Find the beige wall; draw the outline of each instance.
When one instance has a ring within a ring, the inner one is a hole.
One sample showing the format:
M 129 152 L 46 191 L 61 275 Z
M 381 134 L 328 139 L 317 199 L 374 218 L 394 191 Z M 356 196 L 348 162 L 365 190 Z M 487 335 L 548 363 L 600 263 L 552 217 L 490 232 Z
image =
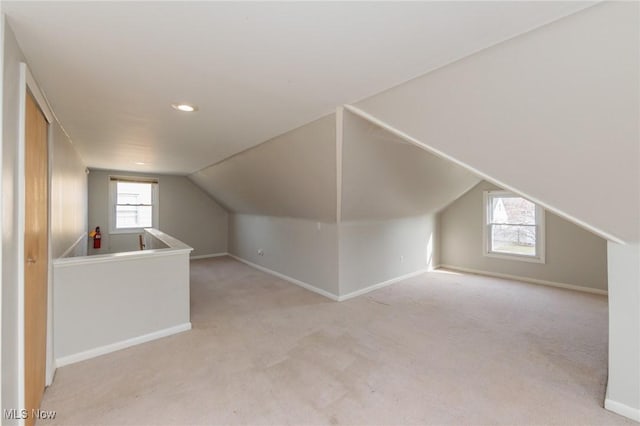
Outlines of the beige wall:
M 51 236 L 52 258 L 62 257 L 87 231 L 88 227 L 87 221 L 88 207 L 88 179 L 85 165 L 58 123 L 54 122 L 51 127 L 52 133 L 52 147 L 51 151 L 52 161 L 50 197 L 51 207 Z M 82 248 L 87 249 L 84 239 L 79 244 Z
M 243 259 L 298 280 L 334 295 L 338 295 L 338 284 L 337 227 L 335 223 L 326 223 L 294 218 L 233 214 L 230 219 L 229 240 L 229 252 Z M 258 249 L 262 249 L 265 255 L 258 255 Z
M 294 217 L 327 222 L 336 222 L 336 150 L 335 137 L 336 133 L 335 114 L 327 116 L 286 133 L 210 167 L 201 170 L 189 176 L 197 184 L 230 210 L 238 213 L 269 216 Z
M 159 178 L 159 229 L 194 248 L 192 256 L 222 253 L 227 252 L 228 214 L 220 205 L 185 176 L 145 174 L 107 170 L 91 170 L 89 177 L 89 228 L 100 226 L 103 236 L 101 253 L 135 250 L 137 243 L 137 234 L 109 234 L 109 175 L 127 176 L 142 176 Z
M 607 290 L 607 244 L 605 240 L 549 212 L 545 213 L 546 229 L 546 262 L 543 264 L 487 257 L 483 255 L 483 192 L 500 188 L 487 182 L 482 182 L 454 202 L 439 214 L 440 251 L 440 263 L 445 265 L 548 281 L 603 290 Z

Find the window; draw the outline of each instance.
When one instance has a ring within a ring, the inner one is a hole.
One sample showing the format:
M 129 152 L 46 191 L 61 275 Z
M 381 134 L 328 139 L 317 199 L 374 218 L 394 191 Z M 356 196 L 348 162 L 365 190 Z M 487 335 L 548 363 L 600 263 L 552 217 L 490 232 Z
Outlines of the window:
M 112 177 L 110 182 L 111 188 L 110 230 L 112 233 L 139 232 L 142 228 L 158 227 L 157 212 L 158 214 L 157 203 L 157 180 L 152 179 L 136 178 Z
M 521 260 L 544 263 L 544 210 L 534 203 L 512 193 L 503 191 L 486 191 L 484 195 L 485 223 L 483 235 L 484 242 L 484 252 L 486 256 Z

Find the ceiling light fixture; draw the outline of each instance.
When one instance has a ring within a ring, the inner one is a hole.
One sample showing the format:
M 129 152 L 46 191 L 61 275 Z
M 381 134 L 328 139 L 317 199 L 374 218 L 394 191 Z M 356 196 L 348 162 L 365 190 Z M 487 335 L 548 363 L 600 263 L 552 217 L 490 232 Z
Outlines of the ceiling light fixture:
M 180 103 L 176 104 L 172 104 L 172 107 L 177 110 L 184 112 L 193 112 L 198 110 L 198 107 L 194 105 L 183 103 Z
M 146 165 L 146 163 L 144 162 L 135 162 L 136 165 Z

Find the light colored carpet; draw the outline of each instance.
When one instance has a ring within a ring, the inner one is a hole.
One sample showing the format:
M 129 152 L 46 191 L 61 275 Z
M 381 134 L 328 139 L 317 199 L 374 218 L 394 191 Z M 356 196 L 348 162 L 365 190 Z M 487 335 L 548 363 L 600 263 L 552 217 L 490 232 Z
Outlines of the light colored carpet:
M 54 384 L 45 393 L 43 409 L 57 411 L 56 421 L 41 421 L 39 425 L 83 425 L 290 424 L 400 425 L 409 424 L 504 425 L 591 424 L 636 424 L 601 408 L 605 392 L 607 355 L 607 301 L 605 297 L 503 280 L 440 272 L 428 273 L 339 304 L 226 257 L 192 261 L 192 331 L 187 332 L 59 369 Z

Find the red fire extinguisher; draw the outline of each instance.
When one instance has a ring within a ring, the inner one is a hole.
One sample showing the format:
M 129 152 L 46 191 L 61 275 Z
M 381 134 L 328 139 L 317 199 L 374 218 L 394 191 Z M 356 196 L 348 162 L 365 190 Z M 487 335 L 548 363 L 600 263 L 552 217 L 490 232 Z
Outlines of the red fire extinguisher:
M 100 228 L 98 225 L 95 230 L 95 234 L 93 237 L 93 248 L 96 249 L 100 249 L 101 247 L 101 235 Z

